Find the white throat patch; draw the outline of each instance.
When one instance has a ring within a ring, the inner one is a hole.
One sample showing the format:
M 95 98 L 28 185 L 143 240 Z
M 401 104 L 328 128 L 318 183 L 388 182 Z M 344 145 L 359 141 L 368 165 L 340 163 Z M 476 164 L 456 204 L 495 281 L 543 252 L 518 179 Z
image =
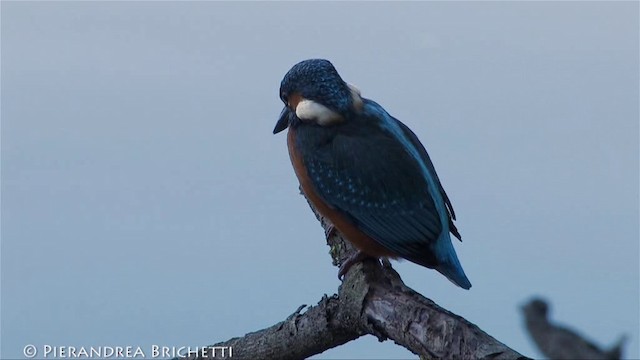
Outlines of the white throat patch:
M 347 84 L 350 90 L 353 102 L 354 109 L 357 111 L 361 110 L 363 106 L 363 102 L 360 91 L 356 86 L 351 84 Z
M 295 111 L 297 117 L 302 120 L 308 122 L 315 122 L 321 126 L 325 126 L 344 121 L 343 117 L 339 114 L 325 106 L 312 100 L 304 99 L 297 104 Z

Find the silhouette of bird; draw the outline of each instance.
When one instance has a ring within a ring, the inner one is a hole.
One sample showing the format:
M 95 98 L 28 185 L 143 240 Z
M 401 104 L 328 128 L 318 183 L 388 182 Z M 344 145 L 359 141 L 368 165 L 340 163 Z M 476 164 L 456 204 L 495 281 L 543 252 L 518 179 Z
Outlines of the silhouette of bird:
M 438 271 L 455 284 L 467 290 L 471 285 L 461 266 L 451 241 L 450 233 L 462 239 L 453 222 L 455 214 L 450 201 L 442 186 L 427 152 L 414 133 L 404 124 L 390 115 L 376 102 L 362 97 L 358 89 L 344 81 L 330 62 L 323 59 L 309 59 L 294 65 L 282 79 L 279 96 L 285 105 L 273 132 L 278 133 L 288 128 L 287 142 L 290 158 L 304 194 L 321 215 L 330 221 L 359 251 L 344 262 L 339 270 L 339 277 L 343 276 L 353 264 L 366 257 L 401 258 Z
M 551 323 L 548 318 L 549 306 L 543 299 L 535 298 L 522 307 L 525 319 L 525 325 L 532 338 L 542 353 L 550 359 L 570 359 L 617 360 L 621 358 L 622 354 L 622 348 L 626 340 L 624 335 L 610 350 L 603 350 L 577 333 L 568 328 Z

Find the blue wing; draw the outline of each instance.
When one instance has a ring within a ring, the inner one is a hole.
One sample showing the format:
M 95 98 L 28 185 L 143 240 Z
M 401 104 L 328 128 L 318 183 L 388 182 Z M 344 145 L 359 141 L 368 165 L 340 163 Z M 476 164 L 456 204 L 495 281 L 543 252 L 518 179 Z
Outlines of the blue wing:
M 340 129 L 316 126 L 300 126 L 296 131 L 296 141 L 306 169 L 317 193 L 325 202 L 345 215 L 360 229 L 383 246 L 402 257 L 433 269 L 439 263 L 433 248 L 443 230 L 443 225 L 435 202 L 429 191 L 429 185 L 420 164 L 395 135 L 377 124 L 379 120 L 374 114 L 365 114 L 342 125 Z
M 315 191 L 327 204 L 340 212 L 362 231 L 395 254 L 418 264 L 438 270 L 456 284 L 466 289 L 470 288 L 471 284 L 464 273 L 448 235 L 450 231 L 460 239 L 459 233 L 453 223 L 455 216 L 452 206 L 438 178 L 433 165 L 425 149 L 411 130 L 374 102 L 366 99 L 363 112 L 336 126 L 324 127 L 312 124 L 296 126 L 296 145 Z
M 397 119 L 393 118 L 393 119 L 400 127 L 405 135 L 418 151 L 420 154 L 421 158 L 428 168 L 430 173 L 435 177 L 435 181 L 446 206 L 449 228 L 450 232 L 458 239 L 463 240 L 453 221 L 456 220 L 455 212 L 449 198 L 441 184 L 432 162 L 425 148 L 413 131 Z

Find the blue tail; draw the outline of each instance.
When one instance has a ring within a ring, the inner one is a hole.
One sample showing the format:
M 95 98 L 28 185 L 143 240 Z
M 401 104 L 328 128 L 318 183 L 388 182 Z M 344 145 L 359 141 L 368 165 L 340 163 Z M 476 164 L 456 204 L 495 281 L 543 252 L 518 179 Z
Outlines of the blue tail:
M 465 273 L 458 259 L 450 239 L 442 238 L 438 239 L 439 249 L 435 250 L 440 263 L 434 268 L 439 272 L 448 278 L 452 282 L 462 288 L 468 290 L 472 286 Z

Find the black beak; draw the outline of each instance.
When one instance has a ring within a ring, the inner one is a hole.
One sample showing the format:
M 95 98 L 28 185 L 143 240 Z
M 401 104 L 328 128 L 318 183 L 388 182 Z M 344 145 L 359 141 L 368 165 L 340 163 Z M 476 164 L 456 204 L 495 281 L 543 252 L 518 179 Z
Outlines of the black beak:
M 273 134 L 276 134 L 286 129 L 289 125 L 289 117 L 290 113 L 289 108 L 285 106 L 281 113 L 277 123 L 273 131 Z

